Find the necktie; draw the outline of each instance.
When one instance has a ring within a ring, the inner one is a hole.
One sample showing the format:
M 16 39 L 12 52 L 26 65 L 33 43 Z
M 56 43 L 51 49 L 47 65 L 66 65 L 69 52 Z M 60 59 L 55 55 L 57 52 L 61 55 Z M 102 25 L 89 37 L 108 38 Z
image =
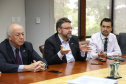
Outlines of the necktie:
M 19 55 L 19 50 L 20 49 L 16 48 L 16 64 L 21 65 L 22 63 L 21 59 Z
M 107 52 L 107 42 L 108 44 L 107 39 L 109 38 L 105 38 L 104 48 L 104 52 Z

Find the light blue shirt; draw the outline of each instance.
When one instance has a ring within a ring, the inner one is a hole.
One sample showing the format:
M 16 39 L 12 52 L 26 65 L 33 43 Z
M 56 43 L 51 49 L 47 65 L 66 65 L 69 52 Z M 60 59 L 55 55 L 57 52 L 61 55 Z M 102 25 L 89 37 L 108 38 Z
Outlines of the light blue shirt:
M 60 39 L 61 43 L 63 46 L 65 50 L 69 50 L 67 49 L 71 50 L 69 43 L 70 39 L 67 39 L 69 40 L 65 43 L 63 39 L 58 35 L 59 39 Z M 72 62 L 76 61 L 75 60 L 73 56 L 72 51 L 69 51 L 68 55 L 67 53 L 66 56 L 67 63 Z M 60 51 L 57 53 L 60 59 L 62 60 L 63 56 L 60 52 Z M 84 55 L 81 51 L 81 56 L 84 57 L 85 55 L 85 53 Z
M 20 65 L 19 64 L 18 71 L 19 72 L 23 72 L 24 69 L 24 65 Z M 14 55 L 15 59 L 16 57 L 16 50 L 15 52 L 16 48 L 9 42 L 12 48 Z M 19 49 L 19 55 L 21 59 L 22 63 L 23 64 L 22 58 L 20 50 L 20 47 Z

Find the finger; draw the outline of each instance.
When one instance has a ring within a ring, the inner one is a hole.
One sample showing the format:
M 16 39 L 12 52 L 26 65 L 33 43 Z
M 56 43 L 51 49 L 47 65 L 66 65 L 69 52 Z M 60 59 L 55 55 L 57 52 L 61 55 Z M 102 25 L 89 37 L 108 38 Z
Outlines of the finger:
M 45 68 L 41 68 L 40 71 L 45 71 Z
M 33 64 L 34 63 L 37 61 L 33 60 Z
M 70 50 L 68 46 L 67 50 Z
M 41 67 L 42 66 L 37 66 L 34 70 L 34 72 L 36 72 L 40 71 Z
M 61 50 L 63 50 L 63 48 L 64 50 L 63 45 L 59 45 L 61 46 Z

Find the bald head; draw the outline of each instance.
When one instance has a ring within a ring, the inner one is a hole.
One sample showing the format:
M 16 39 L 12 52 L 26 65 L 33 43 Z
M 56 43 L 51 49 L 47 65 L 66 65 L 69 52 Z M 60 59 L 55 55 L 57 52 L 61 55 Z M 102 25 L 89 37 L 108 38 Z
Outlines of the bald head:
M 21 25 L 17 24 L 12 24 L 10 25 L 9 26 L 7 30 L 7 35 L 12 36 L 13 29 L 20 28 L 24 29 L 23 28 Z
M 24 41 L 24 30 L 22 26 L 18 24 L 12 24 L 8 27 L 7 31 L 7 35 L 9 40 L 12 45 L 16 48 L 21 47 L 19 46 L 23 45 Z

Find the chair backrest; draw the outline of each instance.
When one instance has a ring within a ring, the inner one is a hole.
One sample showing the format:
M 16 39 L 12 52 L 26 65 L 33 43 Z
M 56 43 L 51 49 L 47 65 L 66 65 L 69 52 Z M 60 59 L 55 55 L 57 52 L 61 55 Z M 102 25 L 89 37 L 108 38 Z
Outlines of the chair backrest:
M 45 58 L 44 53 L 44 45 L 40 45 L 42 46 L 39 46 L 39 49 L 42 54 L 43 58 Z M 89 42 L 90 41 L 80 41 L 80 42 L 82 45 L 87 44 L 88 46 Z
M 44 45 L 40 45 L 42 46 L 39 46 L 39 49 L 42 54 L 43 58 L 45 58 L 44 53 Z
M 122 54 L 126 54 L 126 33 L 120 33 L 117 37 L 118 43 L 120 47 Z

